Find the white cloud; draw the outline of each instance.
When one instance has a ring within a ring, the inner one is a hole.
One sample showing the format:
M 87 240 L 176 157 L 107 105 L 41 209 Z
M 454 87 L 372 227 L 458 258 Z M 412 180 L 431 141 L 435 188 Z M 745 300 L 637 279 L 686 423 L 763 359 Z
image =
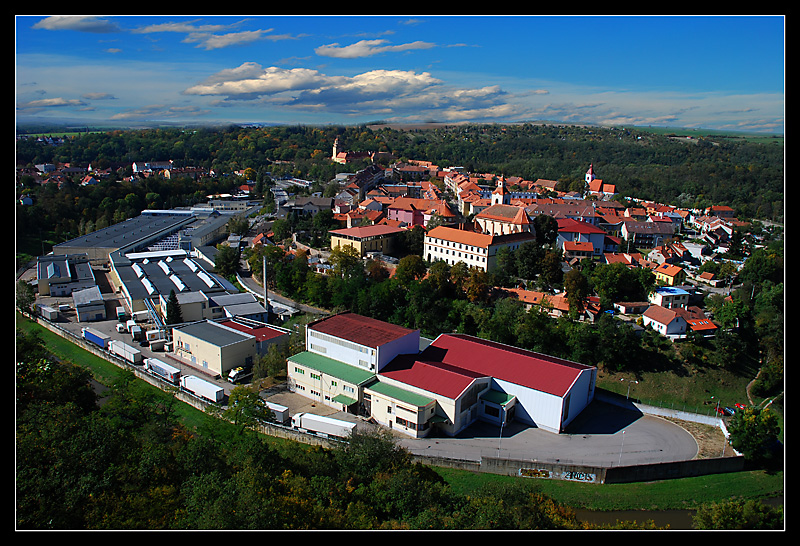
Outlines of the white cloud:
M 340 58 L 361 58 L 389 52 L 394 52 L 433 48 L 436 44 L 420 41 L 397 45 L 382 45 L 389 42 L 386 40 L 363 40 L 347 46 L 341 46 L 337 43 L 321 46 L 315 49 L 315 53 L 321 56 Z
M 52 16 L 45 18 L 33 25 L 33 29 L 56 30 L 69 30 L 94 33 L 107 33 L 120 31 L 117 25 L 99 17 L 87 16 Z

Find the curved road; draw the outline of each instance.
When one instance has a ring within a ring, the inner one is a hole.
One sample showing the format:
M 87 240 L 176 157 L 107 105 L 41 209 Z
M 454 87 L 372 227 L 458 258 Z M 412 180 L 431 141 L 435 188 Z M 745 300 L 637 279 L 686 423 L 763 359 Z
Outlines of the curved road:
M 698 446 L 693 436 L 680 426 L 659 417 L 649 416 L 595 400 L 564 433 L 559 434 L 514 423 L 504 429 L 500 439 L 498 427 L 479 422 L 455 438 L 400 439 L 398 443 L 414 454 L 480 461 L 481 456 L 606 467 L 690 460 L 698 454 Z

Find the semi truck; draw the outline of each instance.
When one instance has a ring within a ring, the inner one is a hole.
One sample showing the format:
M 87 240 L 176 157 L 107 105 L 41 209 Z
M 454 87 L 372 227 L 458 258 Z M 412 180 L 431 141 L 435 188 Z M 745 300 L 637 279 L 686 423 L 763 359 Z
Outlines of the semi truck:
M 81 329 L 82 335 L 83 338 L 95 344 L 104 349 L 108 349 L 108 345 L 111 340 L 111 336 L 92 328 L 86 327 Z
M 201 379 L 195 376 L 188 375 L 180 377 L 180 385 L 184 390 L 208 401 L 215 403 L 223 402 L 224 394 L 223 389 L 214 384 Z
M 180 370 L 158 359 L 152 358 L 145 358 L 143 366 L 146 370 L 153 374 L 174 384 L 178 384 L 181 374 Z
M 137 364 L 142 362 L 142 353 L 137 349 L 116 339 L 110 339 L 108 342 L 108 348 L 111 352 L 129 362 L 133 364 Z
M 252 376 L 253 374 L 253 370 L 252 366 L 242 366 L 231 369 L 228 376 L 228 382 L 235 383 L 241 381 Z
M 292 416 L 291 421 L 292 427 L 304 432 L 309 432 L 324 437 L 345 438 L 349 437 L 356 424 L 352 422 L 345 421 L 329 417 L 317 415 L 305 412 L 301 412 Z

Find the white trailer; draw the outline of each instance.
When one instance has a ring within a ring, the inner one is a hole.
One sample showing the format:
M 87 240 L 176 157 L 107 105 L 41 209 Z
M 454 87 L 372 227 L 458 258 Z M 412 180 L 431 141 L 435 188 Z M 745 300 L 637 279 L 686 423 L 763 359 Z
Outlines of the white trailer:
M 223 389 L 212 383 L 191 375 L 180 377 L 180 384 L 183 389 L 199 397 L 211 402 L 216 403 L 222 402 L 224 395 Z
M 265 401 L 266 406 L 274 413 L 275 419 L 278 423 L 285 424 L 289 421 L 290 416 L 288 407 L 282 405 L 267 401 Z
M 310 432 L 317 435 L 325 437 L 345 438 L 349 437 L 356 424 L 352 422 L 345 421 L 329 417 L 316 415 L 304 412 L 293 415 L 291 419 L 293 429 L 294 428 L 304 432 Z
M 48 320 L 58 320 L 58 310 L 52 307 L 44 305 L 40 305 L 39 310 L 41 315 Z
M 146 358 L 144 361 L 144 368 L 151 373 L 174 384 L 178 384 L 181 374 L 180 370 L 158 359 L 152 358 Z
M 141 363 L 143 358 L 141 351 L 125 343 L 115 339 L 110 339 L 108 342 L 108 349 L 113 353 L 127 361 L 134 364 Z

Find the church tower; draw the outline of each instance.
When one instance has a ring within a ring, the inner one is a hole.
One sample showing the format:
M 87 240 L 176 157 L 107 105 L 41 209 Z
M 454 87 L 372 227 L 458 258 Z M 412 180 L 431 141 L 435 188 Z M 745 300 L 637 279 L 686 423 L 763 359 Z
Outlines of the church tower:
M 337 136 L 334 142 L 333 147 L 332 159 L 334 160 L 337 158 L 339 151 L 339 140 L 338 136 Z
M 497 188 L 492 192 L 491 201 L 491 205 L 502 204 L 510 204 L 510 195 L 506 187 L 504 179 L 500 178 L 497 183 Z
M 593 171 L 593 164 L 590 164 L 590 166 L 585 176 L 585 181 L 587 185 L 591 183 L 596 177 Z

